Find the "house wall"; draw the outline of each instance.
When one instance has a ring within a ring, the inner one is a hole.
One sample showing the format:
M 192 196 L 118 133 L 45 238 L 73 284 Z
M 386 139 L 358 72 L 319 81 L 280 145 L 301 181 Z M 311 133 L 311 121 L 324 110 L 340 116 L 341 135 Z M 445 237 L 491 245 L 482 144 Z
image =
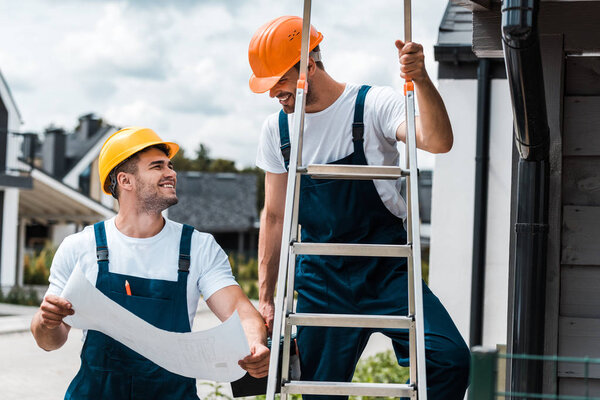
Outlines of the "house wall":
M 13 188 L 4 188 L 4 198 L 2 210 L 3 214 L 2 221 L 2 245 L 0 259 L 0 285 L 4 288 L 16 285 L 17 271 L 18 224 L 19 189 Z
M 483 321 L 483 346 L 493 346 L 506 343 L 507 331 L 508 294 L 510 233 L 511 179 L 513 137 L 512 133 L 513 123 L 509 88 L 507 80 L 492 80 L 492 88 L 490 126 L 490 154 L 488 196 L 486 264 L 484 314 Z
M 562 163 L 562 211 L 562 218 L 560 276 L 560 303 L 558 325 L 558 353 L 563 356 L 600 358 L 600 241 L 600 57 L 566 57 L 565 69 L 563 111 Z M 589 380 L 584 379 L 585 373 L 583 364 L 563 364 L 558 367 L 559 393 L 566 395 L 582 395 L 589 383 L 589 395 L 600 396 L 600 366 L 591 366 L 589 372 Z
M 455 137 L 453 148 L 448 154 L 436 155 L 432 194 L 432 219 L 430 249 L 429 285 L 447 309 L 465 340 L 469 338 L 469 318 L 472 250 L 474 192 L 475 175 L 474 170 L 476 117 L 475 112 L 464 112 L 467 107 L 475 109 L 477 94 L 477 80 L 439 80 L 439 91 L 445 103 L 452 125 Z
M 439 80 L 439 89 L 447 108 L 452 124 L 455 138 L 452 152 L 436 156 L 433 186 L 431 247 L 429 285 L 446 307 L 466 341 L 469 337 L 474 203 L 476 128 L 477 81 L 472 79 L 459 80 Z M 490 154 L 489 167 L 488 208 L 483 344 L 493 346 L 506 343 L 509 250 L 512 135 L 512 118 L 507 81 L 494 78 L 491 85 Z
M 51 234 L 51 238 L 52 244 L 56 249 L 66 237 L 77 232 L 77 228 L 76 224 L 60 224 L 52 226 Z
M 2 213 L 0 230 L 2 230 L 0 249 L 0 286 L 5 287 L 13 286 L 16 282 L 17 270 L 18 216 L 19 188 L 3 188 L 3 203 L 0 209 Z M 21 118 L 7 86 L 1 74 L 0 75 L 0 94 L 1 102 L 5 107 L 7 114 L 7 127 L 9 131 L 18 131 L 21 123 Z M 12 139 L 5 149 L 0 149 L 0 151 L 6 151 L 6 166 L 13 169 L 17 164 L 16 159 L 19 153 L 16 141 Z

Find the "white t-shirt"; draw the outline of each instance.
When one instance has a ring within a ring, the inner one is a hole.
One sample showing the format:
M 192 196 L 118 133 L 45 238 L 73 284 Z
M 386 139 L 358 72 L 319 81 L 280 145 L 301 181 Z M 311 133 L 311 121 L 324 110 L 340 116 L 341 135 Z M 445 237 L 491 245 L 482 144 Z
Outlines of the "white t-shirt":
M 352 128 L 356 98 L 360 85 L 348 83 L 340 97 L 329 107 L 319 112 L 305 114 L 302 156 L 302 165 L 329 163 L 343 158 L 353 153 Z M 364 148 L 366 160 L 369 165 L 399 166 L 399 154 L 396 133 L 398 127 L 403 123 L 405 118 L 404 103 L 402 96 L 390 87 L 372 87 L 366 94 L 363 121 L 365 126 L 364 135 Z M 258 167 L 270 173 L 286 173 L 283 156 L 280 149 L 279 112 L 269 116 L 263 125 L 260 138 L 256 161 Z M 401 179 L 396 180 L 374 180 L 375 186 L 384 204 L 390 212 L 403 220 L 406 216 L 406 204 L 400 193 Z M 288 114 L 290 141 L 292 137 L 294 114 Z
M 182 224 L 166 219 L 163 229 L 155 236 L 147 238 L 131 238 L 117 230 L 114 217 L 104 222 L 105 226 L 109 255 L 109 272 L 123 274 L 149 279 L 157 279 L 171 281 L 178 281 L 178 261 Z M 187 283 L 187 301 L 189 318 L 191 327 L 197 307 L 200 295 L 207 299 L 218 290 L 227 286 L 236 285 L 227 256 L 211 235 L 194 230 L 191 243 L 191 261 Z M 75 266 L 79 265 L 88 280 L 95 286 L 98 272 L 98 266 L 96 258 L 96 244 L 93 226 L 87 226 L 84 230 L 65 238 L 57 250 L 52 263 L 47 294 L 60 295 Z

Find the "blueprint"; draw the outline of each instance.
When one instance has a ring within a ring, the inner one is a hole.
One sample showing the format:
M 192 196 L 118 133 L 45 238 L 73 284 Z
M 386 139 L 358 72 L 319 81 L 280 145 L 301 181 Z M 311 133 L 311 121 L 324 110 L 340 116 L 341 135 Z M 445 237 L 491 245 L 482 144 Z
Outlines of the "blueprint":
M 186 377 L 223 382 L 230 382 L 238 379 L 245 375 L 245 371 L 238 365 L 238 361 L 251 353 L 237 312 L 221 324 L 208 330 L 185 333 L 168 332 L 155 327 L 114 302 L 92 285 L 86 278 L 79 267 L 75 267 L 61 295 L 71 303 L 75 313 L 65 318 L 63 322 L 75 328 L 99 331 L 117 340 L 148 359 L 169 371 Z

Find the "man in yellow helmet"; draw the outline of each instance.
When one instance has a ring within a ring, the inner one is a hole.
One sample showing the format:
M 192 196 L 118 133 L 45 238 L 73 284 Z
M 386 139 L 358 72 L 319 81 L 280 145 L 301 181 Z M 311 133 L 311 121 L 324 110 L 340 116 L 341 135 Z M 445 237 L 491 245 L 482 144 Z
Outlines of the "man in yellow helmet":
M 362 165 L 399 165 L 397 142 L 405 140 L 406 134 L 404 103 L 402 96 L 389 87 L 372 87 L 335 81 L 325 70 L 319 50 L 323 35 L 311 26 L 302 158 L 303 165 L 332 163 Z M 249 47 L 249 60 L 253 73 L 249 83 L 251 90 L 257 93 L 267 92 L 281 104 L 283 110 L 268 117 L 262 128 L 256 164 L 265 171 L 265 206 L 261 216 L 259 243 L 259 310 L 271 329 L 274 315 L 273 296 L 277 279 L 290 149 L 290 130 L 293 125 L 296 83 L 298 79 L 302 25 L 302 18 L 283 16 L 266 23 L 254 34 Z M 301 176 L 299 220 L 303 242 L 406 244 L 404 224 L 406 205 L 399 191 L 400 181 L 380 181 L 314 180 L 307 176 Z M 398 258 L 340 257 L 304 255 L 297 259 L 295 288 L 298 293 L 297 312 L 397 315 L 407 315 L 407 293 L 406 260 Z M 428 399 L 462 400 L 467 384 L 470 358 L 468 348 L 444 307 L 428 288 L 424 286 L 424 304 Z M 299 326 L 297 341 L 300 355 L 302 380 L 335 381 L 350 381 L 356 364 L 373 329 L 328 328 Z M 442 100 L 426 72 L 422 45 L 397 40 L 395 44 L 400 62 L 400 76 L 414 81 L 420 114 L 416 122 L 417 147 L 433 153 L 444 153 L 452 148 L 453 132 Z M 379 330 L 392 339 L 398 362 L 405 366 L 408 362 L 408 331 Z
M 103 191 L 118 199 L 119 211 L 116 217 L 100 222 L 66 238 L 56 252 L 51 269 L 49 289 L 31 324 L 31 330 L 39 346 L 48 351 L 60 348 L 66 341 L 70 328 L 62 319 L 74 313 L 69 302 L 59 296 L 76 266 L 109 298 L 160 329 L 177 332 L 189 332 L 201 294 L 211 309 L 222 321 L 238 310 L 252 353 L 240 361 L 240 366 L 257 378 L 267 375 L 269 353 L 263 319 L 249 301 L 233 278 L 227 256 L 211 235 L 194 230 L 191 226 L 179 224 L 163 217 L 160 212 L 177 203 L 176 189 L 177 177 L 170 159 L 178 150 L 178 144 L 163 141 L 152 129 L 133 127 L 117 131 L 104 143 L 99 158 L 99 173 Z M 68 389 L 65 399 L 197 399 L 195 380 L 171 373 L 99 331 L 84 331 L 85 341 L 81 355 L 81 368 Z

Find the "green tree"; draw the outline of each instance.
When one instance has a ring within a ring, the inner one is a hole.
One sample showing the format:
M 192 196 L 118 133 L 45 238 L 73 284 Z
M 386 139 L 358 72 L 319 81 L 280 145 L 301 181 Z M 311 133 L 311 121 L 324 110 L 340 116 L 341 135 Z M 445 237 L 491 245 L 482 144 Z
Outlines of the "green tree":
M 234 161 L 219 158 L 211 161 L 208 172 L 238 172 L 237 167 L 236 169 Z
M 196 157 L 193 161 L 194 171 L 209 171 L 211 165 L 213 161 L 210 157 L 210 150 L 203 144 L 201 142 L 196 150 Z
M 174 169 L 177 171 L 191 171 L 193 166 L 192 165 L 192 160 L 188 159 L 185 155 L 185 152 L 183 148 L 180 148 L 179 150 L 171 160 L 173 164 Z

